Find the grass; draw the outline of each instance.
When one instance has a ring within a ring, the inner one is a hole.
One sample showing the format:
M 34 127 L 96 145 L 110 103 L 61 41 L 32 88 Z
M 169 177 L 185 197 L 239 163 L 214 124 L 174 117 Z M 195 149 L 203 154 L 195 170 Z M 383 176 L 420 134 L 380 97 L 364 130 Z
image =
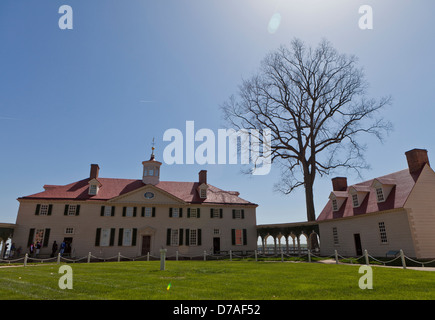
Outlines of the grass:
M 60 289 L 58 283 L 62 274 L 58 274 L 59 264 L 40 264 L 0 268 L 0 299 L 27 300 L 96 300 L 100 299 L 119 300 L 285 300 L 344 300 L 435 299 L 435 272 L 395 268 L 373 267 L 373 289 L 360 290 L 358 283 L 361 276 L 358 266 L 314 263 L 231 261 L 166 261 L 166 271 L 159 271 L 160 261 L 127 262 L 83 263 L 70 264 L 73 271 L 73 289 Z M 171 288 L 166 290 L 170 282 Z

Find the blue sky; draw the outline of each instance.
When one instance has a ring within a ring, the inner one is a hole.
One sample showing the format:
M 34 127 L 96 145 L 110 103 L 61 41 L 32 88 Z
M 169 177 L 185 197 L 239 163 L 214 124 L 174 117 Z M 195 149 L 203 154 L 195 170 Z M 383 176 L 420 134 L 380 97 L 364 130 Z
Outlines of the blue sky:
M 156 139 L 156 157 L 161 160 L 164 148 L 170 143 L 163 141 L 163 133 L 172 127 L 185 132 L 185 121 L 194 120 L 196 129 L 207 128 L 216 131 L 225 126 L 219 106 L 235 92 L 243 79 L 255 73 L 266 54 L 297 37 L 315 47 L 322 38 L 328 39 L 340 53 L 356 54 L 370 84 L 370 96 L 377 97 L 391 94 L 394 103 L 382 114 L 394 124 L 394 130 L 383 144 L 372 138 L 365 139 L 368 147 L 366 158 L 372 169 L 364 172 L 364 178 L 368 179 L 406 168 L 405 151 L 415 148 L 427 148 L 430 159 L 435 163 L 435 143 L 433 138 L 435 49 L 435 3 L 429 0 L 419 1 L 386 0 L 382 1 L 268 0 L 164 0 L 160 1 L 140 0 L 117 1 L 113 0 L 52 0 L 30 1 L 1 0 L 0 8 L 0 222 L 15 223 L 18 206 L 18 197 L 42 191 L 43 184 L 66 184 L 88 177 L 91 163 L 99 163 L 101 177 L 140 179 L 142 172 L 141 162 L 149 157 L 152 137 Z M 240 191 L 242 198 L 258 203 L 257 224 L 303 221 L 306 219 L 304 194 L 302 188 L 289 196 L 274 193 L 273 186 L 279 179 L 279 171 L 273 166 L 270 175 L 251 177 L 241 174 L 239 165 L 164 165 L 161 170 L 161 180 L 196 181 L 200 169 L 208 169 L 208 182 L 223 189 Z M 316 214 L 320 213 L 331 189 L 330 176 L 317 179 L 315 190 Z M 65 3 L 73 8 L 73 30 L 60 30 L 58 8 Z M 371 5 L 373 9 L 373 30 L 361 30 L 358 26 L 360 5 Z M 277 12 L 282 17 L 275 34 L 267 31 L 270 20 Z M 358 182 L 356 175 L 348 175 L 349 184 Z M 338 172 L 333 176 L 348 173 Z

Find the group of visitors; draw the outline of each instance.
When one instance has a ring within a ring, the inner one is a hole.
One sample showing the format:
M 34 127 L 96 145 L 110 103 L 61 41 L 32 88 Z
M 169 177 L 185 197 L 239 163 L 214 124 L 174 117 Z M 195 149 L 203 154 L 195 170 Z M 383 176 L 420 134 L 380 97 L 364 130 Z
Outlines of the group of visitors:
M 63 256 L 68 245 L 69 245 L 65 240 L 61 243 L 59 252 L 61 256 Z M 58 245 L 56 241 L 54 241 L 52 246 L 52 250 L 51 257 L 54 257 L 56 254 L 58 249 Z
M 12 243 L 8 254 L 8 251 L 9 243 L 6 243 L 5 246 L 3 253 L 3 259 L 7 258 L 5 257 L 12 258 L 16 255 L 19 256 L 21 253 L 21 247 L 18 248 L 18 250 L 15 246 L 15 243 Z
M 19 257 L 21 254 L 21 247 L 17 248 L 13 242 L 10 249 L 8 253 L 9 243 L 6 243 L 3 252 L 3 257 L 0 257 L 4 259 L 8 258 L 10 259 L 15 256 Z M 59 250 L 60 255 L 62 256 L 70 250 L 70 244 L 64 240 L 60 245 L 60 249 L 56 241 L 53 242 L 52 248 L 51 257 L 55 256 Z M 40 241 L 35 242 L 30 244 L 29 249 L 29 256 L 35 258 L 39 256 L 42 245 Z

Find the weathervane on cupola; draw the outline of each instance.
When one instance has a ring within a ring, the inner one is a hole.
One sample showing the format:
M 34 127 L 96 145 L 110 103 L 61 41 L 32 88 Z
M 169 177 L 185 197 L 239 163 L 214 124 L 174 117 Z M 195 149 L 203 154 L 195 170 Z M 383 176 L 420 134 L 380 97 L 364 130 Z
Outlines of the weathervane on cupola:
M 143 166 L 143 179 L 142 179 L 145 184 L 150 184 L 155 185 L 159 183 L 159 181 L 160 167 L 162 163 L 155 160 L 154 149 L 155 151 L 155 142 L 153 137 L 152 144 L 152 153 L 150 158 L 148 161 L 144 161 L 142 162 Z

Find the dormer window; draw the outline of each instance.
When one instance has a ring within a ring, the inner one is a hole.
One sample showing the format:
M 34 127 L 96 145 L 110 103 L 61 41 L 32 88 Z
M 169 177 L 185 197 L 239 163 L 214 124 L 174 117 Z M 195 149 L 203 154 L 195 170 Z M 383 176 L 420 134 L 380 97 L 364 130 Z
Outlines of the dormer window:
M 98 186 L 94 184 L 93 184 L 89 186 L 89 195 L 96 195 L 97 193 Z
M 359 205 L 358 195 L 357 194 L 353 194 L 352 197 L 353 208 L 354 207 L 358 207 Z
M 332 209 L 334 212 L 339 211 L 343 204 L 347 198 L 348 197 L 348 193 L 345 191 L 332 191 L 329 197 L 330 201 L 331 199 Z
M 370 191 L 370 187 L 366 185 L 354 185 L 350 187 L 349 188 L 349 195 L 351 196 L 352 202 L 353 207 L 356 208 L 360 206 L 363 203 Z
M 205 183 L 200 184 L 197 188 L 197 191 L 199 195 L 199 198 L 202 199 L 207 199 L 207 193 L 208 185 Z
M 381 187 L 377 188 L 376 189 L 376 194 L 378 203 L 379 202 L 383 202 L 385 200 L 384 197 L 383 188 Z
M 396 183 L 396 181 L 395 180 L 383 177 L 381 177 L 373 180 L 371 187 L 374 189 L 376 197 L 378 203 L 385 202 L 393 189 Z
M 203 188 L 201 189 L 200 190 L 200 198 L 207 198 L 207 189 Z
M 337 200 L 335 199 L 333 199 L 332 202 L 333 211 L 338 211 L 338 207 Z
M 95 178 L 89 181 L 89 187 L 88 194 L 92 196 L 97 195 L 100 187 L 101 187 L 101 183 Z

